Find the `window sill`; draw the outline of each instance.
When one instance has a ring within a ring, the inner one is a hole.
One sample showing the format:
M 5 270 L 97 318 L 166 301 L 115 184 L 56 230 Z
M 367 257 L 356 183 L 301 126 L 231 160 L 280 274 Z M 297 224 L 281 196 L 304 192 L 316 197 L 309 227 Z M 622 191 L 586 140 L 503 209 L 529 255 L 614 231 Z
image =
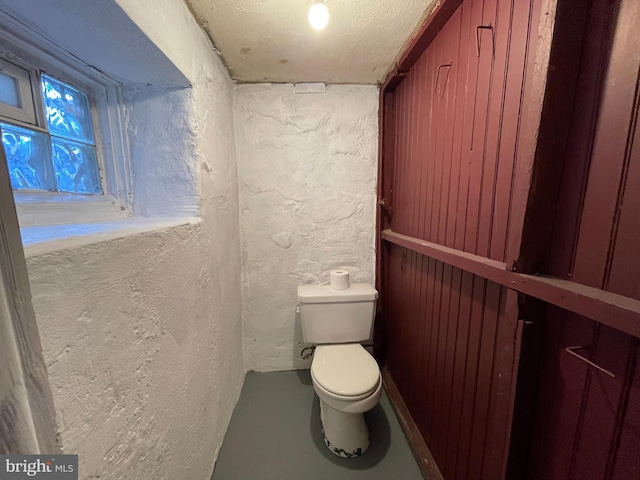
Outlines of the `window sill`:
M 186 225 L 194 225 L 201 222 L 200 218 L 131 218 L 117 221 L 56 225 L 20 227 L 25 256 L 29 258 L 64 250 L 81 247 L 87 245 L 154 231 L 159 231 Z
M 87 195 L 46 192 L 34 192 L 14 190 L 14 197 L 19 221 L 21 228 L 39 226 L 49 226 L 67 224 L 71 218 L 74 223 L 85 224 L 103 222 L 115 222 L 124 220 L 130 217 L 129 212 L 119 207 L 117 200 L 109 195 Z

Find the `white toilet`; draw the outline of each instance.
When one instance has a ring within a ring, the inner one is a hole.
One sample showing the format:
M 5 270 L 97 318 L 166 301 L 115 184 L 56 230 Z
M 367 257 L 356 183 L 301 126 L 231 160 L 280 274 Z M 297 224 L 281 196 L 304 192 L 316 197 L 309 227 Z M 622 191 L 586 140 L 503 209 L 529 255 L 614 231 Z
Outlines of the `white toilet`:
M 378 403 L 382 390 L 382 380 L 379 368 L 375 360 L 359 342 L 369 341 L 372 334 L 377 292 L 371 285 L 354 283 L 344 290 L 334 290 L 328 285 L 298 285 L 298 297 L 303 336 L 305 342 L 317 345 L 312 361 L 311 372 L 314 389 L 320 400 L 321 418 L 324 440 L 331 452 L 339 456 L 349 458 L 358 456 L 365 452 L 369 445 L 369 433 L 363 414 Z

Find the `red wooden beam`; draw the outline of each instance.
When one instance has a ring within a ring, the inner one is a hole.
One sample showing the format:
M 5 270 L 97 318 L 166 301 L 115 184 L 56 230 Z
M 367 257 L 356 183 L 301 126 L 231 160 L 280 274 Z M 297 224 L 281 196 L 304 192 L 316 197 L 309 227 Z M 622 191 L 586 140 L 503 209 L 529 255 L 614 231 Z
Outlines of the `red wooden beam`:
M 536 192 L 531 192 L 537 152 L 551 56 L 552 42 L 554 33 L 558 0 L 543 0 L 541 10 L 534 9 L 530 24 L 539 26 L 531 30 L 528 45 L 524 87 L 521 100 L 522 116 L 518 125 L 518 141 L 509 222 L 506 262 L 511 268 L 515 266 L 527 274 L 536 262 L 529 258 L 521 259 L 521 253 L 528 257 L 539 255 L 536 243 L 537 235 L 532 238 L 525 237 L 525 220 L 531 206 L 529 199 L 534 197 Z M 543 206 L 549 206 L 544 197 L 539 196 L 535 199 L 543 202 Z M 531 237 L 531 229 L 527 229 L 527 235 Z M 547 244 L 546 240 L 538 244 Z M 555 195 L 550 198 L 555 201 Z
M 431 43 L 438 33 L 461 4 L 463 0 L 444 0 L 436 3 L 435 7 L 424 22 L 419 34 L 414 37 L 405 50 L 405 52 L 398 62 L 397 68 L 400 73 L 408 72 L 418 59 Z
M 506 269 L 505 263 L 483 257 L 397 233 L 386 229 L 382 234 L 382 239 L 482 277 L 524 294 L 531 296 L 624 332 L 640 338 L 640 301 L 602 290 L 562 279 L 517 273 Z
M 428 15 L 419 31 L 407 46 L 396 65 L 387 75 L 383 83 L 382 90 L 384 92 L 392 91 L 399 84 L 429 45 L 456 10 L 462 3 L 463 0 L 442 0 L 436 3 L 435 7 Z

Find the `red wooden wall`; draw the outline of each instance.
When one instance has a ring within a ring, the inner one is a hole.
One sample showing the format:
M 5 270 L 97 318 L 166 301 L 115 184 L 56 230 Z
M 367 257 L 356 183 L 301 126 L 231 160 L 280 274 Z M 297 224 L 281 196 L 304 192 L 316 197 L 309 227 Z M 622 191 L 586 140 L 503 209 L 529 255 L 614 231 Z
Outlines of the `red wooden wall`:
M 507 435 L 506 428 L 500 428 L 508 423 L 512 362 L 503 360 L 513 358 L 514 324 L 504 319 L 515 314 L 513 297 L 508 301 L 508 290 L 499 285 L 398 246 L 391 246 L 389 256 L 387 301 L 384 306 L 388 315 L 401 317 L 405 321 L 394 323 L 388 331 L 389 352 L 387 366 L 434 458 L 446 479 L 501 478 Z
M 627 334 L 564 310 L 549 306 L 544 327 L 540 359 L 540 374 L 531 452 L 528 463 L 527 479 L 598 479 L 637 480 L 640 475 L 640 369 L 638 365 L 638 339 Z M 569 354 L 565 348 L 574 346 L 591 346 L 577 352 L 611 373 L 609 374 L 593 367 Z
M 638 117 L 640 105 L 640 3 L 636 0 L 447 0 L 441 4 L 381 90 L 381 134 L 379 281 L 387 368 L 445 479 L 640 479 L 640 382 L 637 335 L 640 330 L 640 222 L 640 155 Z M 592 365 L 567 352 L 566 347 L 586 347 L 576 351 Z
M 582 66 L 570 131 L 556 218 L 548 273 L 633 298 L 640 299 L 640 257 L 637 253 L 640 242 L 640 230 L 637 218 L 640 207 L 640 131 L 638 127 L 640 52 L 638 28 L 640 20 L 640 2 L 628 0 L 609 2 L 593 2 L 590 11 L 588 34 L 582 57 Z
M 393 93 L 393 119 L 387 119 L 386 134 L 392 129 L 394 138 L 387 138 L 388 153 L 394 160 L 392 191 L 393 214 L 386 226 L 392 231 L 481 256 L 505 262 L 518 127 L 520 121 L 529 32 L 532 26 L 536 2 L 513 0 L 466 0 L 459 6 Z M 517 325 L 516 294 L 498 284 L 396 245 L 388 246 L 383 294 L 386 323 L 387 367 L 445 479 L 500 479 L 506 459 Z
M 395 160 L 393 197 L 394 213 L 390 227 L 394 231 L 501 261 L 505 259 L 518 126 L 522 108 L 522 86 L 533 2 L 509 0 L 466 0 L 455 12 L 395 91 Z
M 575 103 L 571 120 L 547 271 L 552 275 L 635 299 L 640 299 L 640 216 L 640 133 L 638 125 L 638 112 L 640 101 L 640 1 L 627 0 L 610 2 L 591 2 L 586 20 L 587 26 Z M 539 375 L 539 393 L 529 472 L 529 478 L 588 479 L 640 479 L 640 368 L 638 364 L 638 338 L 559 308 L 549 306 L 543 326 Z M 611 375 L 578 360 L 567 352 L 566 347 L 585 346 L 579 353 L 609 371 Z

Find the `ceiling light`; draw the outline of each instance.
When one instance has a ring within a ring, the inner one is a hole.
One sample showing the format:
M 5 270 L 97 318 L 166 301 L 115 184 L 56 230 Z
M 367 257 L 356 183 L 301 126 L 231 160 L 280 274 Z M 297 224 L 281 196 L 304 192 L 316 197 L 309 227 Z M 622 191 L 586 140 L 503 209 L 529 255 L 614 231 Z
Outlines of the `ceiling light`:
M 312 27 L 317 30 L 321 30 L 325 28 L 328 22 L 329 18 L 329 13 L 327 8 L 324 4 L 324 0 L 316 0 L 312 6 L 309 11 L 308 16 L 309 21 Z

